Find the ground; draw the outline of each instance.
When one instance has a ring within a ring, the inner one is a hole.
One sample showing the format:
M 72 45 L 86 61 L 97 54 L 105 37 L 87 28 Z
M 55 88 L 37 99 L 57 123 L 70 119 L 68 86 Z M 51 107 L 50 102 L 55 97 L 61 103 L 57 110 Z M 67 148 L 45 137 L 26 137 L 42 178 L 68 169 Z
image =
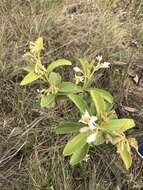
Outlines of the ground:
M 103 55 L 105 60 L 111 62 L 111 68 L 95 77 L 96 86 L 107 89 L 113 94 L 115 101 L 115 106 L 119 117 L 126 117 L 135 119 L 136 127 L 126 134 L 137 138 L 139 142 L 143 141 L 143 34 L 143 0 L 83 0 L 14 0 L 1 0 L 0 3 L 0 106 L 0 190 L 7 190 L 100 190 L 105 189 L 112 190 L 116 189 L 137 190 L 143 189 L 143 160 L 133 151 L 133 167 L 128 171 L 126 171 L 122 162 L 116 154 L 116 150 L 112 146 L 106 145 L 91 149 L 91 159 L 87 162 L 83 162 L 79 165 L 73 168 L 68 164 L 68 158 L 63 157 L 62 152 L 69 135 L 56 135 L 50 130 L 62 120 L 75 119 L 79 119 L 79 114 L 73 105 L 67 101 L 63 101 L 54 108 L 49 110 L 40 108 L 39 103 L 39 98 L 36 89 L 41 88 L 41 84 L 37 82 L 27 87 L 21 87 L 19 84 L 25 74 L 23 68 L 26 64 L 22 56 L 28 48 L 28 41 L 36 40 L 39 36 L 43 36 L 45 48 L 42 55 L 42 59 L 45 65 L 58 58 L 66 58 L 72 61 L 75 66 L 77 64 L 76 57 L 85 57 L 90 60 L 94 60 L 98 54 Z M 73 73 L 67 69 L 65 77 L 72 79 Z

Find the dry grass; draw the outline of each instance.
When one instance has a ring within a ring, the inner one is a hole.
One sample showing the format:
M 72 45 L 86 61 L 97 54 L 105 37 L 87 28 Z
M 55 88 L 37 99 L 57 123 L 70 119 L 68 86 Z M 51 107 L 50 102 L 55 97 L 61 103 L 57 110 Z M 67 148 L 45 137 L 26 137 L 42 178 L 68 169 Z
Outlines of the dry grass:
M 133 117 L 137 125 L 136 129 L 130 131 L 130 134 L 137 136 L 140 141 L 143 137 L 143 82 L 142 78 L 143 68 L 143 1 L 141 0 L 109 0 L 105 1 L 101 0 L 77 0 L 73 1 L 51 0 L 1 0 L 0 3 L 0 105 L 0 190 L 7 190 L 98 190 L 143 189 L 142 161 L 135 154 L 133 168 L 128 172 L 125 171 L 120 160 L 118 160 L 112 147 L 104 146 L 91 150 L 91 158 L 88 163 L 83 163 L 75 168 L 71 168 L 68 163 L 68 159 L 63 158 L 62 151 L 68 137 L 66 136 L 57 136 L 50 131 L 52 126 L 56 124 L 61 120 L 70 118 L 74 119 L 78 118 L 78 114 L 73 106 L 67 102 L 64 102 L 53 109 L 49 110 L 40 110 L 38 97 L 35 89 L 41 87 L 39 83 L 34 84 L 26 88 L 20 88 L 19 83 L 24 74 L 22 69 L 25 63 L 22 56 L 27 48 L 29 40 L 34 40 L 39 36 L 43 36 L 45 44 L 45 52 L 43 52 L 43 60 L 45 64 L 57 58 L 66 58 L 71 59 L 75 65 L 75 56 L 87 57 L 89 59 L 95 59 L 96 55 L 101 54 L 112 63 L 112 68 L 107 72 L 103 73 L 97 81 L 97 86 L 101 86 L 110 90 L 114 95 L 119 116 Z M 139 78 L 139 82 L 135 83 L 133 79 L 136 74 Z M 72 72 L 67 71 L 67 76 L 72 76 Z M 128 107 L 132 107 L 136 111 L 131 111 Z

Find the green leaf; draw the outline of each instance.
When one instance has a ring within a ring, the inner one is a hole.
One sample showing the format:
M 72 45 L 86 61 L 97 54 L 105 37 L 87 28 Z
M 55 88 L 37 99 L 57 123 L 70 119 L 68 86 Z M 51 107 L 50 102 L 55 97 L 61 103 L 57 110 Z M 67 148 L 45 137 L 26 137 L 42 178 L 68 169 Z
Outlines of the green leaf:
M 52 85 L 57 86 L 59 86 L 61 82 L 61 77 L 59 73 L 51 72 L 49 75 L 49 81 Z
M 21 82 L 20 85 L 26 85 L 38 79 L 39 77 L 36 73 L 32 72 L 28 73 L 30 74 L 27 74 Z
M 90 109 L 90 111 L 91 115 L 95 115 L 96 113 L 96 108 L 94 102 L 91 102 Z
M 71 82 L 62 82 L 60 86 L 59 87 L 59 92 L 72 93 L 78 93 L 83 91 L 82 88 Z
M 123 142 L 121 142 L 117 144 L 117 151 L 120 155 L 124 163 L 127 170 L 131 167 L 132 161 L 131 154 L 128 146 L 127 143 Z
M 97 90 L 90 90 L 90 92 L 91 96 L 96 108 L 97 116 L 100 117 L 104 115 L 105 113 L 105 103 L 103 99 L 96 91 Z
M 30 72 L 34 71 L 35 69 L 35 65 L 33 64 L 28 64 L 24 69 L 25 71 Z
M 52 62 L 49 66 L 48 64 L 47 72 L 50 73 L 51 72 L 56 68 L 60 66 L 68 65 L 72 65 L 73 64 L 69 61 L 65 59 L 59 59 L 59 60 Z
M 78 58 L 77 60 L 79 61 L 82 67 L 84 73 L 86 77 L 89 77 L 91 69 L 91 65 L 90 64 L 87 60 L 82 58 Z
M 110 120 L 105 123 L 106 124 L 101 125 L 101 128 L 108 129 L 106 130 L 118 132 L 120 133 L 125 131 L 129 129 L 134 127 L 135 125 L 134 120 L 130 119 L 112 119 L 114 120 Z
M 76 132 L 78 132 L 80 128 L 81 128 L 85 125 L 84 124 L 75 122 L 63 122 L 65 123 L 61 123 L 56 129 L 53 130 L 58 134 L 66 134 Z
M 51 94 L 47 94 L 49 95 L 43 95 L 41 98 L 41 107 L 45 107 L 49 108 L 54 107 L 55 103 L 55 95 Z
M 74 152 L 82 148 L 87 142 L 86 141 L 88 134 L 89 133 L 82 133 L 80 134 L 79 134 L 73 138 L 73 139 L 68 142 L 64 149 L 63 153 L 65 156 L 73 154 Z
M 107 91 L 102 89 L 94 88 L 95 89 L 97 94 L 98 94 L 104 99 L 110 103 L 113 103 L 113 96 Z
M 81 161 L 85 158 L 89 150 L 89 144 L 85 144 L 82 148 L 81 146 L 81 149 L 80 149 L 75 152 L 74 153 L 71 158 L 70 160 L 70 164 L 73 166 L 80 162 Z
M 107 116 L 109 120 L 119 119 L 118 118 L 118 116 L 115 110 L 113 109 L 112 111 L 108 112 L 107 111 Z
M 113 104 L 109 103 L 110 102 L 105 101 L 105 110 L 106 112 L 110 112 L 113 111 Z
M 105 141 L 105 139 L 102 132 L 100 131 L 99 130 L 96 136 L 96 140 L 92 143 L 97 146 L 103 144 Z
M 84 114 L 87 109 L 88 112 L 89 109 L 87 103 L 86 103 L 81 95 L 77 95 L 71 94 L 67 96 L 69 97 L 69 99 L 76 105 L 82 114 Z

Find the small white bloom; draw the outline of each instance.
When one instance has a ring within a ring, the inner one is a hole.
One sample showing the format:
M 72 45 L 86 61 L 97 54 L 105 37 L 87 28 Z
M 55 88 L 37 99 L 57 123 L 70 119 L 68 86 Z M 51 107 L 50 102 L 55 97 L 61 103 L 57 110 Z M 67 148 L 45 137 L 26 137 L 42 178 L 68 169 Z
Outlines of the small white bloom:
M 90 130 L 94 130 L 95 128 L 94 123 L 97 119 L 98 118 L 94 116 L 90 116 L 88 112 L 87 113 L 87 109 L 85 113 L 79 121 L 80 122 L 88 125 L 90 129 Z
M 94 130 L 95 129 L 94 122 L 97 120 L 96 117 L 91 117 L 91 121 L 88 123 L 90 130 Z
M 100 63 L 102 60 L 102 56 L 97 56 L 96 58 Z
M 77 73 L 83 73 L 81 69 L 78 67 L 74 67 L 73 70 Z
M 105 62 L 101 64 L 101 68 L 110 68 L 111 63 L 107 62 Z
M 86 143 L 90 143 L 89 144 L 95 141 L 96 139 L 96 135 L 94 134 L 92 134 L 88 136 L 86 141 L 88 142 Z

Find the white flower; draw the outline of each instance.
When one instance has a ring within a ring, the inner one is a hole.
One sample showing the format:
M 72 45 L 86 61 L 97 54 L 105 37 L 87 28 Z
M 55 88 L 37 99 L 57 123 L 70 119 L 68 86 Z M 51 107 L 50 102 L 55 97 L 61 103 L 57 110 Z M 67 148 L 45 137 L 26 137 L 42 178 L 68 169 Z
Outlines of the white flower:
M 94 116 L 90 116 L 88 112 L 86 110 L 85 113 L 79 121 L 80 122 L 88 125 L 90 129 L 90 130 L 94 130 L 95 128 L 94 123 L 97 119 L 98 118 Z
M 78 67 L 74 67 L 73 70 L 77 73 L 83 73 L 81 69 Z
M 110 68 L 111 63 L 107 62 L 105 62 L 101 64 L 100 68 Z
M 100 63 L 102 60 L 102 56 L 97 56 L 96 58 Z
M 88 136 L 86 141 L 88 142 L 86 143 L 90 143 L 89 144 L 95 141 L 96 139 L 96 134 L 92 134 Z

